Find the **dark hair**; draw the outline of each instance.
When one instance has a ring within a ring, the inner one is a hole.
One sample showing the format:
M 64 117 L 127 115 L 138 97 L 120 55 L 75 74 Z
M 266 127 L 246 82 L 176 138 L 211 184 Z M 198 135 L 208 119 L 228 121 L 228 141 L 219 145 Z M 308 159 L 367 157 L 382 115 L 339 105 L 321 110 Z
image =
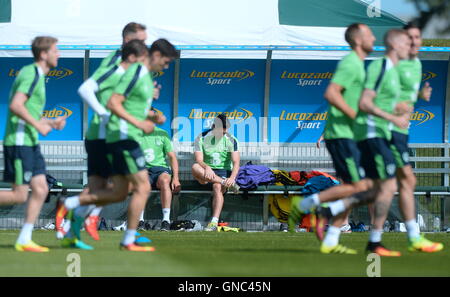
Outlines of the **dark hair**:
M 143 40 L 134 39 L 124 44 L 124 45 L 122 49 L 122 61 L 126 61 L 130 55 L 134 55 L 137 57 L 143 56 L 143 55 L 147 54 L 147 47 Z
M 174 45 L 169 42 L 168 40 L 164 39 L 159 39 L 155 41 L 154 41 L 149 49 L 149 53 L 150 55 L 155 52 L 158 51 L 160 52 L 162 56 L 171 58 L 175 58 L 174 59 L 179 57 L 179 54 Z
M 214 129 L 216 125 L 214 124 L 217 123 L 221 123 L 223 129 L 228 128 L 231 126 L 231 125 L 225 114 L 221 113 L 214 119 L 214 122 L 212 126 L 212 129 Z
M 392 49 L 392 44 L 394 41 L 395 37 L 399 36 L 400 35 L 404 35 L 408 37 L 409 39 L 409 36 L 405 30 L 394 28 L 396 29 L 391 29 L 386 32 L 384 36 L 384 45 L 386 46 L 387 50 Z
M 142 31 L 146 30 L 146 26 L 145 25 L 133 22 L 130 22 L 123 28 L 122 33 L 122 37 L 123 39 L 127 36 L 131 34 L 137 33 L 138 31 Z
M 345 33 L 345 39 L 348 44 L 353 48 L 355 44 L 354 39 L 356 34 L 359 33 L 360 29 L 360 26 L 364 24 L 360 23 L 354 23 L 350 25 L 349 25 L 346 30 Z
M 413 28 L 417 29 L 421 31 L 421 29 L 418 25 L 417 22 L 416 22 L 413 21 L 409 22 L 405 25 L 403 26 L 403 30 L 408 30 Z
M 52 45 L 58 42 L 58 39 L 48 36 L 38 36 L 33 39 L 31 48 L 33 56 L 35 61 L 39 61 L 40 59 L 40 55 L 41 53 L 49 50 Z

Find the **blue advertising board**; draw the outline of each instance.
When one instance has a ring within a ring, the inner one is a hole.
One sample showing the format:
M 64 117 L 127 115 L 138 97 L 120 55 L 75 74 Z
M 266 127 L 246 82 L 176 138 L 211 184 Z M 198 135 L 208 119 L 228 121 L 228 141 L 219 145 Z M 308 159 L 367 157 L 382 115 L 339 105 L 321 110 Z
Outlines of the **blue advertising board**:
M 41 140 L 82 140 L 82 129 L 83 107 L 76 90 L 83 80 L 83 59 L 79 58 L 60 58 L 57 67 L 50 70 L 46 77 L 46 103 L 43 114 L 45 117 L 54 118 L 63 115 L 68 116 L 65 128 L 61 131 L 54 130 L 45 137 L 40 136 Z M 23 66 L 33 63 L 32 58 L 0 58 L 0 96 L 0 119 L 4 120 L 0 124 L 0 139 L 3 139 L 9 103 L 9 93 L 14 80 Z
M 432 88 L 432 93 L 430 101 L 418 100 L 415 106 L 414 112 L 411 117 L 410 132 L 410 143 L 440 143 L 444 141 L 445 106 L 445 101 L 446 91 L 449 86 L 447 86 L 448 64 L 444 61 L 422 61 L 422 85 L 426 82 L 428 82 Z
M 174 63 L 170 64 L 168 69 L 164 69 L 163 71 L 152 73 L 153 80 L 158 84 L 161 85 L 160 95 L 158 100 L 154 100 L 152 103 L 152 107 L 158 111 L 164 114 L 166 118 L 166 122 L 158 127 L 167 131 L 171 136 L 172 134 L 171 124 L 173 115 L 173 105 L 174 83 Z M 101 63 L 102 59 L 100 58 L 91 58 L 89 65 L 89 72 L 91 76 Z M 89 107 L 88 112 L 89 121 L 93 117 L 93 111 Z
M 327 116 L 328 103 L 323 96 L 325 90 L 333 74 L 337 61 L 317 60 L 273 60 L 271 71 L 270 99 L 269 110 L 269 130 L 268 132 L 269 142 L 315 142 L 320 136 L 324 128 Z
M 220 113 L 228 115 L 232 125 L 230 132 L 237 137 L 240 142 L 261 142 L 263 133 L 261 122 L 264 106 L 265 60 L 247 59 L 182 59 L 180 63 L 180 74 L 177 137 L 180 141 L 194 141 L 195 137 L 210 126 L 214 118 Z M 327 86 L 330 82 L 338 61 L 334 60 L 272 60 L 271 74 L 268 135 L 270 142 L 315 142 L 320 136 L 326 124 L 328 105 L 323 95 Z M 83 58 L 60 58 L 58 67 L 51 69 L 46 78 L 47 101 L 43 115 L 50 118 L 65 114 L 69 116 L 64 131 L 53 131 L 46 137 L 41 137 L 42 140 L 82 140 L 83 114 L 83 104 L 76 91 L 83 80 Z M 429 82 L 433 89 L 430 102 L 419 100 L 411 117 L 410 143 L 439 143 L 444 141 L 445 99 L 447 89 L 448 61 L 422 61 L 423 82 Z M 0 124 L 0 139 L 3 138 L 7 115 L 10 88 L 21 67 L 33 62 L 31 58 L 0 58 L 0 119 L 5 119 Z M 174 63 L 169 68 L 153 75 L 155 81 L 162 86 L 160 98 L 153 102 L 153 107 L 162 112 L 168 119 L 161 127 L 172 135 L 174 80 Z M 90 62 L 90 76 L 102 60 L 94 57 Z M 92 116 L 91 110 L 88 118 Z
M 263 116 L 265 60 L 229 59 L 182 59 L 180 66 L 180 83 L 178 124 L 178 140 L 183 141 L 194 141 L 195 137 L 211 126 L 213 120 L 219 113 L 225 113 L 228 117 L 232 126 L 229 132 L 237 137 L 240 142 L 256 142 L 262 140 L 259 120 Z
M 323 95 L 330 82 L 338 61 L 320 60 L 274 60 L 272 64 L 269 112 L 269 129 L 268 133 L 270 142 L 284 142 L 288 143 L 311 142 L 316 142 L 322 133 L 326 124 L 328 104 Z M 410 136 L 410 143 L 443 143 L 445 110 L 445 102 L 448 64 L 444 61 L 423 61 L 423 82 L 427 81 L 434 88 L 430 102 L 419 100 L 411 117 Z

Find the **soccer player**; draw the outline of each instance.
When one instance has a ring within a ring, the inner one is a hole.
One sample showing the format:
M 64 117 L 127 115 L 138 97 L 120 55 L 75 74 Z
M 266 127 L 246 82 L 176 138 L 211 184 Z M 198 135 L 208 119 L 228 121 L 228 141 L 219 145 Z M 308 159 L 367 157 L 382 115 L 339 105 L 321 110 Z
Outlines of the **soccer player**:
M 194 152 L 195 162 L 192 167 L 192 173 L 195 179 L 201 184 L 212 183 L 213 192 L 212 213 L 212 217 L 210 222 L 204 230 L 207 231 L 216 231 L 218 226 L 219 217 L 223 207 L 224 201 L 224 194 L 228 188 L 235 192 L 239 189 L 235 182 L 240 166 L 240 155 L 238 149 L 238 142 L 236 138 L 228 133 L 228 128 L 230 127 L 230 123 L 224 114 L 219 114 L 214 120 L 212 128 L 202 133 L 195 139 L 194 148 Z
M 359 109 L 354 126 L 354 135 L 362 156 L 361 163 L 367 177 L 375 181 L 374 190 L 376 195 L 370 195 L 364 199 L 357 199 L 351 197 L 329 203 L 328 206 L 320 207 L 318 213 L 320 222 L 323 214 L 327 213 L 335 216 L 358 204 L 370 202 L 375 198 L 374 206 L 375 212 L 373 228 L 370 232 L 367 250 L 381 256 L 396 257 L 401 256 L 400 252 L 387 249 L 381 243 L 383 225 L 386 219 L 391 202 L 397 188 L 395 176 L 396 167 L 394 155 L 390 149 L 391 131 L 393 124 L 404 129 L 409 126 L 409 113 L 403 109 L 400 115 L 396 115 L 396 108 L 401 88 L 399 75 L 396 66 L 400 60 L 408 58 L 411 45 L 410 38 L 404 30 L 392 29 L 387 32 L 384 38 L 384 43 L 386 47 L 386 52 L 385 56 L 372 62 L 368 68 L 366 80 L 359 104 Z M 316 228 L 322 228 L 323 224 L 318 223 Z
M 399 189 L 399 204 L 406 226 L 409 243 L 409 251 L 418 251 L 431 253 L 439 251 L 443 249 L 443 244 L 430 241 L 421 236 L 416 221 L 414 191 L 416 183 L 416 178 L 409 163 L 408 140 L 409 130 L 393 127 L 392 131 L 391 146 L 395 159 L 397 168 L 396 173 Z M 419 87 L 422 80 L 422 66 L 418 56 L 418 52 L 422 44 L 421 32 L 418 27 L 410 23 L 404 27 L 410 38 L 412 43 L 408 59 L 403 60 L 398 63 L 397 68 L 400 78 L 401 90 L 399 102 L 411 107 L 411 112 L 415 103 L 419 97 L 426 101 L 430 100 L 432 90 L 427 81 L 419 93 Z
M 346 56 L 341 60 L 325 93 L 325 97 L 330 104 L 329 115 L 323 136 L 327 149 L 331 156 L 337 177 L 343 181 L 343 185 L 332 187 L 325 191 L 303 198 L 296 196 L 292 198 L 291 212 L 289 218 L 289 224 L 292 232 L 303 215 L 322 202 L 331 201 L 364 191 L 371 185 L 370 180 L 365 179 L 360 168 L 360 153 L 354 138 L 353 125 L 358 109 L 359 98 L 363 90 L 365 78 L 364 59 L 372 51 L 375 38 L 367 24 L 355 23 L 346 28 L 345 38 L 352 49 L 351 53 Z M 354 254 L 356 251 L 338 244 L 342 224 L 346 222 L 349 213 L 345 213 L 334 219 L 321 246 L 321 253 L 345 253 Z M 317 144 L 319 148 L 321 138 Z
M 145 25 L 134 22 L 130 22 L 123 28 L 122 33 L 122 48 L 112 52 L 106 57 L 102 61 L 97 71 L 104 68 L 108 69 L 115 65 L 119 65 L 122 60 L 122 55 L 123 47 L 130 41 L 135 39 L 140 40 L 144 42 L 147 38 L 146 27 Z M 95 207 L 90 213 L 88 217 L 85 222 L 85 228 L 89 234 L 95 239 L 99 238 L 97 230 L 97 227 L 99 219 L 99 215 L 103 207 Z M 159 91 L 156 87 L 155 92 Z
M 121 78 L 130 65 L 137 62 L 143 62 L 148 54 L 148 49 L 144 42 L 136 39 L 130 41 L 123 46 L 121 52 L 122 56 L 121 61 L 118 65 L 114 65 L 109 68 L 106 67 L 100 68 L 87 80 L 81 85 L 78 91 L 83 100 L 96 112 L 91 121 L 85 137 L 85 146 L 88 157 L 88 187 L 91 192 L 107 189 L 108 183 L 108 178 L 111 173 L 111 166 L 107 160 L 106 135 L 106 126 L 109 120 L 110 112 L 106 107 L 108 101 Z M 97 231 L 98 215 L 92 213 L 85 222 L 85 228 L 89 235 L 95 240 L 99 240 L 99 236 Z M 76 246 L 84 244 L 72 236 L 70 241 L 66 240 L 66 244 Z M 64 214 L 60 214 L 56 223 L 57 231 L 63 233 L 62 229 L 62 223 L 60 218 L 64 217 Z M 86 207 L 78 209 L 76 211 L 84 211 Z M 99 206 L 96 210 L 102 210 Z
M 160 190 L 160 194 L 163 218 L 160 229 L 162 231 L 170 231 L 170 217 L 172 194 L 180 191 L 181 187 L 178 171 L 178 162 L 171 141 L 167 132 L 159 127 L 155 127 L 154 131 L 149 134 L 145 134 L 140 140 L 140 145 L 145 157 L 146 165 L 148 171 L 151 187 L 156 188 Z M 165 158 L 168 157 L 170 161 L 170 169 Z
M 146 27 L 145 25 L 133 22 L 130 22 L 123 28 L 122 33 L 122 48 L 112 52 L 106 57 L 102 61 L 99 68 L 105 68 L 103 67 L 109 68 L 112 66 L 117 65 L 121 62 L 122 56 L 122 50 L 124 45 L 130 41 L 136 39 L 143 41 L 147 39 Z
M 7 205 L 25 203 L 28 197 L 28 191 L 30 187 L 32 191 L 26 209 L 25 221 L 15 245 L 16 251 L 37 252 L 48 252 L 49 248 L 38 245 L 32 241 L 32 231 L 48 193 L 48 188 L 46 180 L 46 173 L 45 162 L 40 150 L 38 138 L 38 133 L 45 136 L 53 129 L 64 129 L 66 116 L 51 120 L 41 117 L 46 102 L 45 91 L 45 75 L 53 68 L 57 66 L 59 55 L 57 47 L 57 39 L 49 36 L 39 36 L 34 39 L 31 46 L 35 63 L 23 67 L 14 82 L 11 90 L 6 130 L 4 138 L 4 158 L 5 166 L 4 181 L 13 183 L 11 191 L 0 191 L 0 205 Z
M 122 249 L 131 251 L 144 252 L 155 251 L 154 247 L 135 245 L 135 239 L 136 229 L 138 225 L 140 215 L 143 211 L 151 189 L 148 179 L 148 174 L 145 168 L 145 159 L 138 142 L 144 133 L 151 133 L 154 128 L 154 123 L 148 118 L 153 98 L 153 83 L 149 71 L 160 71 L 168 67 L 169 63 L 179 55 L 173 45 L 165 39 L 159 39 L 153 43 L 149 50 L 149 54 L 146 58 L 144 63 L 135 63 L 129 67 L 120 80 L 107 104 L 112 114 L 107 126 L 106 138 L 108 158 L 112 167 L 112 175 L 111 179 L 113 183 L 111 190 L 101 190 L 89 193 L 82 193 L 78 196 L 68 198 L 59 206 L 70 210 L 82 205 L 94 204 L 99 205 L 104 205 L 125 200 L 128 194 L 130 182 L 132 185 L 133 191 L 128 210 L 128 226 L 120 245 Z M 78 239 L 84 217 L 74 212 L 71 229 Z

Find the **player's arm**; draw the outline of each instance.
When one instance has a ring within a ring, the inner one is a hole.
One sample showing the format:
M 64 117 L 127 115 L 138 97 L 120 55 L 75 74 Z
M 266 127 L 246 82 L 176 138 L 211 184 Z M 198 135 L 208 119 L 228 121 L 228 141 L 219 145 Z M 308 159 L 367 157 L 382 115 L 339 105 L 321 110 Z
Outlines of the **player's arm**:
M 226 179 L 224 184 L 227 188 L 228 187 L 234 184 L 240 168 L 240 155 L 239 151 L 233 151 L 235 152 L 231 152 L 231 160 L 233 164 L 233 168 L 230 177 Z
M 83 83 L 78 89 L 78 93 L 85 103 L 86 103 L 100 116 L 107 116 L 110 114 L 109 113 L 106 109 L 99 101 L 96 95 L 96 93 L 99 89 L 99 85 L 98 84 L 94 79 L 90 78 L 84 82 Z
M 123 106 L 123 102 L 125 101 L 125 96 L 120 94 L 114 93 L 109 100 L 107 104 L 107 108 L 114 114 L 122 119 L 123 119 L 131 124 L 144 131 L 144 133 L 151 133 L 154 129 L 154 124 L 152 121 L 148 120 L 141 121 L 137 119 L 128 113 Z
M 39 133 L 45 136 L 52 130 L 51 121 L 44 118 L 37 120 L 30 114 L 25 106 L 26 101 L 28 100 L 28 96 L 24 93 L 20 92 L 16 92 L 13 97 L 9 106 L 10 111 L 23 120 L 27 123 L 34 127 Z
M 356 119 L 356 113 L 346 102 L 342 95 L 343 91 L 344 91 L 344 87 L 336 83 L 332 82 L 328 85 L 324 96 L 327 101 L 332 105 L 341 111 L 347 116 L 352 119 Z
M 322 133 L 318 140 L 316 142 L 316 146 L 319 150 L 321 146 L 321 142 L 324 141 L 324 134 Z
M 172 170 L 172 174 L 171 188 L 173 193 L 175 193 L 179 192 L 181 188 L 181 184 L 179 180 L 179 166 L 177 158 L 175 152 L 171 151 L 173 152 L 168 152 L 167 155 L 169 158 L 170 165 Z
M 384 119 L 393 123 L 397 126 L 404 129 L 408 128 L 409 124 L 409 114 L 406 114 L 399 116 L 394 115 L 384 111 L 378 107 L 374 104 L 374 100 L 376 96 L 376 92 L 374 90 L 365 88 L 363 92 L 360 99 L 359 104 L 359 109 L 367 113 Z
M 166 119 L 165 115 L 161 113 L 159 113 L 152 107 L 148 114 L 148 119 L 155 123 L 160 125 L 164 123 L 165 123 Z
M 231 152 L 231 159 L 233 166 L 233 168 L 230 177 L 225 180 L 225 186 L 228 187 L 232 186 L 234 184 L 240 168 L 240 154 L 238 150 L 238 142 L 236 138 L 232 137 L 231 142 L 229 146 L 229 152 Z

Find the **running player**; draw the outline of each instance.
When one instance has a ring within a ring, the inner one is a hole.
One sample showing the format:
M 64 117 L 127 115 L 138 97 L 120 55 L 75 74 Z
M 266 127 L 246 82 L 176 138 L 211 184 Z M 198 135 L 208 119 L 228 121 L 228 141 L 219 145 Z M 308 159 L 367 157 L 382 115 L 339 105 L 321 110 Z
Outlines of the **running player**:
M 420 235 L 420 231 L 416 222 L 414 191 L 416 184 L 416 178 L 409 162 L 408 141 L 409 130 L 393 127 L 392 131 L 391 148 L 394 154 L 397 167 L 396 173 L 399 189 L 399 204 L 406 226 L 410 251 L 418 251 L 431 253 L 439 251 L 443 249 L 442 243 L 431 242 Z M 411 39 L 412 44 L 408 59 L 400 61 L 397 66 L 400 77 L 401 89 L 400 97 L 399 101 L 405 103 L 412 108 L 419 97 L 426 101 L 430 100 L 432 90 L 427 81 L 419 93 L 419 87 L 422 80 L 422 66 L 417 54 L 422 44 L 421 32 L 418 27 L 411 23 L 404 26 L 404 28 Z
M 366 80 L 359 104 L 359 108 L 354 127 L 355 139 L 358 143 L 358 147 L 364 157 L 360 161 L 367 176 L 375 182 L 374 188 L 375 195 L 369 195 L 363 199 L 347 198 L 330 203 L 326 206 L 318 208 L 319 222 L 324 214 L 335 216 L 358 204 L 370 202 L 375 198 L 374 207 L 375 211 L 374 224 L 370 234 L 367 250 L 382 256 L 396 257 L 401 256 L 400 252 L 387 249 L 381 243 L 383 225 L 386 219 L 391 202 L 397 188 L 395 176 L 396 167 L 394 155 L 390 149 L 391 131 L 393 124 L 404 129 L 409 126 L 409 113 L 404 109 L 400 115 L 395 115 L 396 104 L 400 95 L 400 78 L 396 66 L 400 60 L 407 59 L 409 54 L 411 43 L 409 36 L 404 30 L 392 29 L 385 34 L 384 41 L 386 48 L 386 53 L 383 58 L 373 61 L 368 68 Z M 318 224 L 315 228 L 322 229 L 324 224 Z
M 106 126 L 110 116 L 110 111 L 105 107 L 120 79 L 132 63 L 143 62 L 149 52 L 144 42 L 139 40 L 131 40 L 123 46 L 121 53 L 122 57 L 120 63 L 109 68 L 106 67 L 100 68 L 87 80 L 81 85 L 78 91 L 80 95 L 83 99 L 95 112 L 85 137 L 85 146 L 88 157 L 88 183 L 90 192 L 94 192 L 107 189 L 108 183 L 108 178 L 111 173 L 111 166 L 107 158 L 105 137 L 106 139 Z M 89 235 L 95 240 L 99 240 L 97 229 L 98 216 L 90 215 L 87 220 L 85 228 Z M 84 245 L 71 235 L 69 240 L 65 240 L 64 244 L 70 246 Z M 66 214 L 58 214 L 56 225 L 57 232 L 63 233 L 61 220 Z M 83 206 L 77 209 L 78 212 L 88 211 L 94 207 Z
M 149 71 L 160 71 L 168 67 L 169 63 L 179 55 L 171 43 L 164 39 L 159 39 L 152 44 L 144 63 L 136 63 L 130 66 L 122 77 L 107 104 L 113 115 L 111 117 L 107 126 L 106 141 L 109 161 L 112 166 L 112 175 L 111 179 L 113 183 L 111 190 L 102 190 L 91 193 L 82 193 L 78 196 L 71 197 L 65 200 L 60 207 L 70 210 L 82 205 L 96 204 L 103 205 L 125 200 L 129 190 L 129 183 L 132 184 L 133 192 L 128 211 L 128 226 L 120 245 L 123 250 L 146 252 L 154 251 L 153 247 L 143 247 L 135 244 L 135 237 L 140 215 L 144 208 L 151 189 L 148 179 L 148 174 L 145 168 L 145 160 L 141 149 L 138 143 L 143 134 L 153 132 L 154 124 L 148 117 L 153 97 L 153 83 Z M 71 229 L 78 238 L 83 218 L 74 212 Z
M 213 183 L 213 189 L 212 217 L 210 222 L 204 230 L 207 231 L 216 231 L 218 226 L 219 217 L 224 203 L 224 194 L 228 188 L 235 192 L 239 189 L 235 182 L 240 166 L 240 157 L 238 149 L 238 142 L 236 138 L 228 133 L 228 128 L 230 127 L 230 123 L 224 114 L 220 114 L 214 119 L 214 123 L 211 129 L 204 132 L 196 138 L 194 145 L 194 150 L 195 163 L 192 167 L 192 173 L 196 180 L 201 184 Z
M 32 43 L 32 51 L 35 63 L 23 67 L 15 80 L 11 89 L 6 131 L 4 139 L 4 158 L 5 166 L 4 181 L 13 183 L 11 191 L 0 191 L 0 205 L 20 204 L 27 201 L 29 187 L 32 191 L 27 207 L 25 221 L 15 245 L 15 249 L 19 251 L 36 252 L 48 252 L 49 248 L 38 245 L 32 241 L 32 231 L 48 193 L 48 188 L 46 180 L 46 173 L 45 162 L 40 150 L 38 138 L 38 133 L 45 136 L 53 129 L 62 130 L 65 125 L 65 116 L 52 120 L 41 117 L 46 102 L 45 93 L 45 75 L 53 68 L 57 66 L 59 55 L 56 38 L 45 36 L 35 37 Z
M 129 22 L 123 29 L 122 32 L 122 48 L 112 52 L 106 57 L 102 61 L 99 68 L 105 68 L 103 67 L 109 68 L 120 63 L 122 59 L 122 50 L 124 45 L 130 41 L 136 39 L 140 40 L 145 42 L 147 38 L 146 27 L 145 25 L 133 22 Z
M 110 53 L 108 56 L 103 59 L 98 69 L 97 70 L 104 68 L 108 69 L 115 65 L 119 65 L 122 60 L 122 53 L 124 45 L 130 41 L 136 39 L 145 42 L 147 38 L 146 27 L 145 25 L 134 22 L 130 22 L 123 28 L 122 33 L 122 47 L 119 49 Z M 85 222 L 85 228 L 88 232 L 94 239 L 99 239 L 97 229 L 99 219 L 99 215 L 103 207 L 95 207 L 90 213 L 88 217 Z M 155 91 L 159 91 L 156 88 Z M 94 109 L 96 112 L 98 111 Z
M 343 181 L 343 185 L 332 187 L 325 191 L 303 198 L 297 196 L 293 197 L 289 222 L 290 229 L 293 230 L 303 215 L 322 202 L 336 200 L 368 189 L 370 180 L 365 179 L 360 168 L 360 153 L 354 140 L 353 123 L 358 111 L 358 102 L 363 89 L 365 80 L 364 59 L 372 51 L 375 38 L 368 26 L 364 24 L 356 23 L 351 25 L 346 29 L 345 38 L 352 49 L 351 53 L 344 57 L 338 65 L 332 80 L 325 93 L 325 97 L 330 104 L 329 115 L 323 137 L 335 168 L 337 176 Z M 342 226 L 349 214 L 345 213 L 334 219 L 321 246 L 321 253 L 356 253 L 356 251 L 338 244 Z
M 148 171 L 151 187 L 159 189 L 163 216 L 160 228 L 161 231 L 170 231 L 170 217 L 172 194 L 180 191 L 181 187 L 179 179 L 178 162 L 171 141 L 167 132 L 159 127 L 155 127 L 154 131 L 149 134 L 145 134 L 139 141 L 140 145 L 145 157 L 146 165 Z M 168 157 L 170 162 L 170 168 L 167 164 L 166 157 Z

